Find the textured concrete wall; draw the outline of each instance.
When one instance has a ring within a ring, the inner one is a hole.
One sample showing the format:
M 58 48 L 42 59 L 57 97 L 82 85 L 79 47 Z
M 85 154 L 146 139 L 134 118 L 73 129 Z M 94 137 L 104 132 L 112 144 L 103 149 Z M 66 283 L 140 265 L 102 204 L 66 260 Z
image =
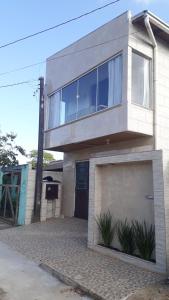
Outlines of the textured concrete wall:
M 137 153 L 137 160 L 141 162 L 146 155 L 143 151 L 152 151 L 154 142 L 153 129 L 154 116 L 153 109 L 146 109 L 137 105 L 133 104 L 131 97 L 132 81 L 132 49 L 141 53 L 147 57 L 153 60 L 153 48 L 145 29 L 139 27 L 131 24 L 129 14 L 126 13 L 105 25 L 50 58 L 54 59 L 47 63 L 47 93 L 50 94 L 89 70 L 118 52 L 123 50 L 123 93 L 122 106 L 117 107 L 95 115 L 86 117 L 80 120 L 45 133 L 45 148 L 68 144 L 73 142 L 75 143 L 110 133 L 120 132 L 126 129 L 133 132 L 144 133 L 150 136 L 134 140 L 86 149 L 65 154 L 63 178 L 63 199 L 62 210 L 63 214 L 70 216 L 74 216 L 75 186 L 75 161 L 89 159 L 93 163 L 94 156 L 101 160 L 106 156 L 114 156 L 122 155 L 126 157 L 133 155 Z M 147 156 L 153 163 L 154 203 L 154 212 L 156 231 L 156 249 L 157 269 L 165 271 L 166 265 L 166 259 L 169 270 L 169 219 L 168 198 L 169 180 L 168 182 L 169 159 L 167 152 L 169 149 L 169 95 L 169 49 L 168 44 L 161 40 L 157 39 L 158 46 L 157 48 L 158 56 L 157 65 L 158 72 L 157 81 L 157 104 L 156 135 L 157 149 L 164 150 L 163 156 L 157 152 L 147 152 Z M 99 184 L 95 189 L 95 184 L 101 181 L 101 175 L 90 168 L 90 195 L 97 195 L 98 200 L 90 198 L 90 211 L 91 215 L 97 212 L 101 209 L 101 199 L 99 192 Z M 105 38 L 113 38 L 117 39 L 116 41 L 93 48 L 88 51 L 81 51 L 83 47 L 91 46 L 95 42 L 103 42 Z M 89 243 L 97 240 L 97 231 L 89 216 Z M 69 53 L 76 50 L 80 51 L 70 59 Z M 66 72 L 58 72 L 58 70 L 66 70 Z M 148 179 L 152 181 L 151 174 Z M 59 58 L 60 54 L 65 57 Z
M 165 221 L 166 235 L 165 239 L 167 240 L 163 241 L 166 246 L 167 264 L 167 270 L 169 275 L 169 152 L 168 150 L 164 150 L 166 151 L 163 151 L 163 175 L 164 193 L 164 198 L 165 216 Z
M 46 197 L 46 184 L 48 184 L 48 182 L 43 182 L 42 189 L 41 207 L 41 221 L 45 221 L 50 218 L 60 217 L 61 213 L 61 209 L 62 193 L 62 185 L 60 182 L 58 185 L 58 198 L 51 200 L 47 200 Z M 51 184 L 55 184 L 57 183 L 53 183 Z
M 128 41 L 128 11 L 120 16 L 114 19 L 85 36 L 80 39 L 47 59 L 46 74 L 46 88 L 47 94 L 52 93 L 73 80 L 85 73 L 99 64 L 110 58 L 115 54 L 124 49 L 126 49 Z M 124 60 L 124 70 L 126 67 L 126 60 Z M 77 52 L 73 54 L 72 52 Z M 125 77 L 125 71 L 124 74 Z
M 156 36 L 157 44 L 157 78 L 156 113 L 157 116 L 156 121 L 156 135 L 157 149 L 162 149 L 169 150 L 169 86 L 169 48 L 168 43 L 161 39 Z M 153 61 L 153 48 L 147 34 L 146 29 L 141 28 L 137 26 L 130 24 L 129 29 L 130 34 L 129 38 L 128 73 L 128 104 L 129 102 L 128 111 L 128 124 L 130 130 L 134 130 L 134 126 L 137 132 L 139 127 L 146 126 L 146 127 L 152 125 L 153 115 L 152 110 L 147 110 L 146 114 L 142 115 L 143 108 L 138 107 L 132 103 L 131 94 L 132 84 L 131 80 L 132 76 L 131 71 L 132 73 L 132 51 L 133 49 L 141 53 Z M 152 93 L 152 103 L 154 103 L 153 91 Z M 153 67 L 152 69 L 152 79 L 153 77 Z M 153 82 L 152 84 L 152 90 L 153 88 Z
M 132 85 L 131 80 L 132 52 L 132 48 L 151 58 L 152 56 L 152 46 L 147 44 L 147 38 L 146 34 L 136 34 L 129 36 L 127 31 L 134 32 L 138 30 L 134 26 L 130 25 L 130 18 L 128 13 L 126 13 L 108 23 L 59 52 L 50 58 L 53 59 L 63 55 L 65 57 L 47 62 L 46 88 L 47 94 L 50 94 L 79 76 L 90 70 L 95 66 L 121 51 L 123 58 L 122 103 L 123 104 L 104 111 L 97 112 L 92 115 L 83 117 L 81 119 L 45 132 L 45 143 L 44 147 L 47 149 L 60 146 L 92 139 L 99 137 L 126 131 L 145 134 L 150 136 L 153 135 L 153 111 L 131 104 L 131 89 Z M 92 46 L 92 43 L 98 39 L 103 43 L 106 38 L 109 39 L 111 38 L 116 40 L 114 42 L 101 45 L 102 52 L 100 49 L 91 48 L 89 52 L 80 52 L 77 57 L 73 57 L 69 62 L 69 69 L 65 68 L 68 63 L 68 57 L 64 55 L 73 48 L 77 49 L 78 47 L 82 48 L 85 44 L 87 47 Z M 66 70 L 66 72 L 60 71 L 61 70 Z M 44 101 L 48 101 L 47 97 Z M 121 36 L 121 31 L 124 34 Z
M 134 50 L 148 58 L 152 59 L 153 57 L 153 49 L 148 37 L 147 32 L 143 27 L 139 27 L 129 22 L 129 30 L 130 36 L 129 34 L 128 49 L 128 74 L 127 78 L 128 94 L 127 98 L 128 100 L 128 117 L 127 115 L 128 123 L 128 130 L 130 130 L 134 132 L 141 132 L 143 127 L 145 131 L 151 131 L 152 136 L 153 134 L 153 110 L 151 109 L 146 109 L 140 106 L 133 103 L 135 99 L 132 99 L 132 51 Z M 153 78 L 153 70 L 152 68 L 152 75 Z
M 149 263 L 143 262 L 142 266 L 151 269 L 162 272 L 166 272 L 167 268 L 166 260 L 167 258 L 166 235 L 167 233 L 166 228 L 165 217 L 167 213 L 164 198 L 163 171 L 163 159 L 161 151 L 148 151 L 150 152 L 135 153 L 113 156 L 106 157 L 94 158 L 90 160 L 90 182 L 89 209 L 88 232 L 88 244 L 90 248 L 98 244 L 98 228 L 96 222 L 96 217 L 101 211 L 102 206 L 100 197 L 98 197 L 98 192 L 100 188 L 100 183 L 99 168 L 106 165 L 111 164 L 131 163 L 132 164 L 138 162 L 152 161 L 153 171 L 153 178 L 154 200 L 154 212 L 155 234 L 156 247 L 155 251 L 156 263 L 151 265 Z M 135 259 L 133 257 L 131 261 L 129 258 L 129 261 L 134 263 Z M 127 257 L 124 259 L 127 260 Z
M 151 196 L 154 197 L 153 192 L 153 183 L 152 164 L 149 162 L 142 162 L 144 163 L 139 163 L 121 164 L 105 166 L 99 168 L 100 173 L 101 177 L 101 212 L 106 212 L 109 210 L 115 219 L 120 219 L 124 220 L 126 218 L 130 220 L 136 219 L 140 221 L 146 220 L 145 221 L 150 224 L 154 224 L 154 203 L 153 199 L 147 199 L 147 196 Z
M 164 201 L 165 215 L 164 219 L 166 228 L 166 235 L 165 239 L 161 240 L 161 243 L 166 244 L 167 264 L 168 274 L 169 272 L 169 222 L 168 199 L 169 195 L 168 191 L 169 187 L 168 175 L 169 169 L 169 158 L 168 154 L 169 146 L 169 70 L 169 48 L 168 43 L 163 40 L 156 37 L 157 43 L 157 77 L 156 81 L 157 85 L 156 104 L 156 137 L 155 135 L 156 143 L 156 149 L 163 149 L 163 170 L 161 170 L 161 166 L 159 164 L 159 169 L 158 171 L 162 173 L 160 179 L 164 187 L 163 193 L 161 190 L 154 191 L 161 197 L 164 197 Z M 129 41 L 130 50 L 128 76 L 128 101 L 131 102 L 131 58 L 131 54 L 132 48 L 142 53 L 153 60 L 153 48 L 145 31 L 140 32 L 140 28 L 132 25 L 130 25 L 130 33 L 135 33 L 130 36 Z M 129 125 L 132 124 L 132 116 L 135 116 L 135 111 L 132 112 L 134 105 L 130 104 L 128 112 Z M 142 118 L 142 126 L 145 126 L 145 120 L 146 119 Z M 160 215 L 155 218 L 160 218 Z M 134 32 L 139 31 L 138 34 Z M 134 127 L 136 124 L 134 120 Z M 154 99 L 151 100 L 154 102 Z M 156 174 L 153 175 L 156 177 Z M 159 238 L 160 240 L 160 233 Z M 153 72 L 152 75 L 153 78 Z
M 32 220 L 32 217 L 34 205 L 34 200 L 35 182 L 35 170 L 32 170 L 32 168 L 31 164 L 29 164 L 27 184 L 26 196 L 25 219 L 25 224 L 30 224 Z
M 26 198 L 25 217 L 25 224 L 30 224 L 32 220 L 33 211 L 34 207 L 34 197 L 35 185 L 35 181 L 36 171 L 32 169 L 31 163 L 30 165 L 29 163 L 28 178 L 27 183 Z M 62 181 L 62 173 L 60 172 L 54 172 L 47 171 L 43 172 L 43 177 L 50 176 L 51 176 L 56 180 Z M 43 208 L 43 219 L 45 218 L 44 213 L 45 210 Z M 60 188 L 59 192 L 60 194 L 58 195 L 61 195 L 61 190 L 61 188 Z M 46 212 L 47 214 L 47 209 Z M 43 198 L 44 200 L 44 197 Z
M 52 130 L 45 132 L 45 148 L 49 149 L 53 147 L 59 147 L 57 146 L 67 145 L 80 142 L 87 140 L 91 140 L 99 137 L 127 131 L 127 108 L 125 104 L 119 105 L 115 107 L 104 110 L 84 117 L 77 121 L 74 121 L 69 124 L 66 124 Z M 145 133 L 151 134 L 151 131 L 145 131 Z M 99 125 L 102 124 L 102 126 Z
M 107 145 L 106 144 L 102 146 L 93 147 L 79 151 L 70 152 L 64 154 L 63 175 L 63 192 L 62 213 L 66 216 L 74 216 L 75 202 L 75 165 L 76 161 L 86 160 L 90 160 L 90 158 L 95 157 L 101 157 L 105 156 L 123 154 L 133 152 L 149 151 L 152 150 L 152 138 L 143 138 L 139 139 L 136 139 L 124 142 L 114 143 Z
M 127 97 L 127 86 L 126 86 L 128 46 L 128 13 L 125 13 L 92 32 L 76 42 L 52 56 L 48 59 L 52 61 L 47 61 L 46 84 L 46 93 L 49 94 L 69 83 L 73 80 L 87 72 L 117 54 L 121 52 L 123 61 L 122 94 L 122 104 L 123 104 L 108 110 L 95 113 L 91 116 L 85 116 L 79 121 L 75 121 L 52 130 L 45 132 L 45 143 L 44 148 L 48 149 L 62 145 L 88 140 L 102 136 L 125 131 L 127 130 L 127 109 L 126 105 Z M 86 51 L 82 51 L 72 56 L 65 56 L 65 54 L 85 48 L 90 48 Z M 101 46 L 94 47 L 92 46 L 97 44 Z M 64 56 L 62 58 L 54 59 L 60 56 Z M 48 101 L 47 97 L 44 101 Z M 113 123 L 109 121 L 113 119 Z M 102 127 L 100 127 L 100 123 L 102 123 Z M 151 133 L 149 130 L 147 133 Z
M 157 89 L 157 137 L 156 135 L 157 143 L 157 148 L 160 149 L 169 150 L 169 45 L 161 40 L 158 40 L 158 55 L 157 59 L 158 65 Z

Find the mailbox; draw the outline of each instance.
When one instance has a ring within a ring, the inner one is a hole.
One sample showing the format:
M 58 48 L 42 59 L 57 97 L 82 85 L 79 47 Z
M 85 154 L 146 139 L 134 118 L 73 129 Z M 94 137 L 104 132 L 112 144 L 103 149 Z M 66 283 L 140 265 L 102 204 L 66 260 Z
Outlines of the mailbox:
M 46 193 L 45 197 L 47 200 L 51 200 L 58 199 L 58 184 L 46 184 Z

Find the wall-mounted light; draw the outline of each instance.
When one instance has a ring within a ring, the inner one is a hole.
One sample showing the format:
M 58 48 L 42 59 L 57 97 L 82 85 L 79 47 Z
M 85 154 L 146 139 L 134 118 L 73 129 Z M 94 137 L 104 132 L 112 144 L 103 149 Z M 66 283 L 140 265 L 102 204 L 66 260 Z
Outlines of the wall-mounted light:
M 154 196 L 152 195 L 146 195 L 145 198 L 149 200 L 154 200 Z

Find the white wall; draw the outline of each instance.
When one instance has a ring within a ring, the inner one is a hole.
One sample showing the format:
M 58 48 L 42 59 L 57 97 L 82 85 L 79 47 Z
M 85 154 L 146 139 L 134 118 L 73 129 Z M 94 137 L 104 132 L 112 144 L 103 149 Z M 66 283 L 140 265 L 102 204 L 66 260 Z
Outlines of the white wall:
M 46 83 L 46 93 L 50 94 L 57 90 L 96 66 L 118 53 L 122 51 L 123 61 L 122 96 L 122 104 L 117 107 L 111 108 L 107 110 L 95 113 L 90 116 L 86 116 L 80 119 L 45 132 L 45 140 L 44 147 L 47 149 L 55 148 L 62 152 L 61 146 L 65 145 L 74 144 L 85 141 L 91 141 L 94 139 L 127 131 L 139 134 L 144 134 L 149 136 L 153 136 L 153 111 L 140 107 L 131 103 L 131 94 L 132 84 L 131 80 L 132 58 L 132 48 L 151 58 L 153 53 L 149 40 L 147 36 L 146 30 L 135 34 L 139 29 L 131 23 L 130 13 L 125 13 L 116 18 L 82 38 L 78 41 L 50 57 L 47 62 Z M 89 47 L 89 51 L 81 51 L 71 57 L 66 55 L 69 53 L 84 48 Z M 102 45 L 93 48 L 92 45 L 97 42 Z M 103 43 L 106 41 L 115 40 L 108 43 Z
M 29 224 L 33 221 L 32 220 L 34 205 L 34 200 L 35 184 L 35 180 L 36 172 L 34 168 L 33 170 L 31 164 L 29 164 L 28 179 L 27 184 L 26 199 L 26 203 L 25 220 L 25 224 Z M 62 182 L 62 172 L 58 172 L 44 171 L 43 173 L 43 177 L 50 176 L 51 176 L 56 180 L 58 180 Z
M 158 55 L 157 59 L 158 65 L 157 89 L 157 137 L 156 135 L 157 143 L 157 148 L 160 149 L 169 150 L 169 47 L 168 43 L 165 42 L 161 40 L 158 40 Z
M 112 165 L 107 166 L 99 167 L 101 175 L 101 212 L 106 212 L 109 210 L 115 219 L 119 219 L 123 220 L 126 218 L 130 221 L 134 219 L 141 221 L 145 220 L 148 224 L 154 224 L 154 201 L 146 198 L 148 196 L 153 196 L 153 183 L 152 164 L 148 162 L 143 163 L 132 163 Z
M 90 177 L 89 208 L 88 233 L 88 243 L 89 247 L 96 246 L 99 240 L 98 227 L 96 221 L 96 217 L 101 211 L 102 204 L 102 200 L 100 186 L 103 186 L 102 182 L 101 177 L 100 167 L 104 166 L 113 165 L 131 163 L 136 165 L 143 162 L 143 165 L 152 161 L 152 169 L 154 197 L 154 212 L 155 234 L 155 240 L 156 246 L 155 250 L 156 264 L 153 264 L 145 262 L 139 261 L 133 257 L 130 260 L 128 256 L 118 255 L 118 257 L 124 260 L 138 265 L 138 264 L 145 268 L 162 272 L 166 272 L 167 263 L 166 259 L 168 255 L 168 248 L 166 246 L 166 237 L 168 226 L 168 224 L 166 229 L 165 211 L 168 217 L 168 205 L 167 207 L 167 211 L 164 202 L 165 201 L 164 196 L 163 165 L 163 151 L 147 151 L 142 153 L 138 152 L 125 154 L 113 156 L 109 156 L 93 158 L 90 161 Z M 150 171 L 144 169 L 143 173 L 141 178 L 146 175 L 148 182 L 151 175 L 147 176 Z M 143 190 L 149 192 L 147 184 L 143 179 Z M 139 194 L 144 196 L 143 192 L 138 188 Z M 137 178 L 135 184 L 138 184 L 138 176 L 135 174 Z M 130 189 L 135 188 L 131 184 Z M 166 180 L 167 181 L 168 174 L 167 173 Z M 122 194 L 125 191 L 121 191 Z M 139 175 L 140 170 L 138 170 Z M 166 197 L 168 193 L 167 190 Z M 145 212 L 143 211 L 143 212 L 145 216 Z M 137 195 L 139 196 L 137 191 Z M 123 210 L 124 212 L 124 205 Z M 165 164 L 166 167 L 166 161 Z
M 61 87 L 85 73 L 99 64 L 110 58 L 117 53 L 123 49 L 127 49 L 128 35 L 128 28 L 129 16 L 128 12 L 127 12 L 98 28 L 94 31 L 83 37 L 79 40 L 70 45 L 47 59 L 46 76 L 46 90 L 47 94 L 52 93 Z M 125 61 L 124 70 L 126 67 L 126 59 L 123 60 Z M 73 52 L 77 52 L 73 54 Z

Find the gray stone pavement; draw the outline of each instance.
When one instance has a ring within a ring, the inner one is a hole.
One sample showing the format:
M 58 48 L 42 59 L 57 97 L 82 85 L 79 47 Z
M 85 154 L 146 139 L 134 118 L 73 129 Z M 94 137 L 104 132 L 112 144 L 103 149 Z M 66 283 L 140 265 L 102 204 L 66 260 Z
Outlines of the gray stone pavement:
M 2 230 L 7 229 L 12 227 L 13 226 L 9 224 L 4 222 L 0 219 L 0 230 Z
M 0 243 L 0 300 L 64 300 L 89 300 L 89 298 L 81 296 L 74 291 L 71 287 L 64 284 L 57 280 L 53 277 L 39 268 L 37 264 L 29 260 L 17 252 L 13 250 L 9 249 L 9 247 L 1 242 Z
M 87 223 L 86 221 L 73 218 L 67 218 L 63 219 L 59 219 L 51 220 L 45 223 L 38 223 L 20 227 L 0 231 L 0 241 L 4 242 L 14 249 L 18 251 L 39 264 L 43 263 L 54 270 L 76 282 L 86 290 L 90 290 L 93 295 L 97 295 L 98 299 L 115 300 L 124 299 L 138 289 L 142 288 L 155 283 L 163 279 L 162 275 L 144 270 L 135 266 L 128 264 L 117 259 L 111 258 L 87 249 Z

